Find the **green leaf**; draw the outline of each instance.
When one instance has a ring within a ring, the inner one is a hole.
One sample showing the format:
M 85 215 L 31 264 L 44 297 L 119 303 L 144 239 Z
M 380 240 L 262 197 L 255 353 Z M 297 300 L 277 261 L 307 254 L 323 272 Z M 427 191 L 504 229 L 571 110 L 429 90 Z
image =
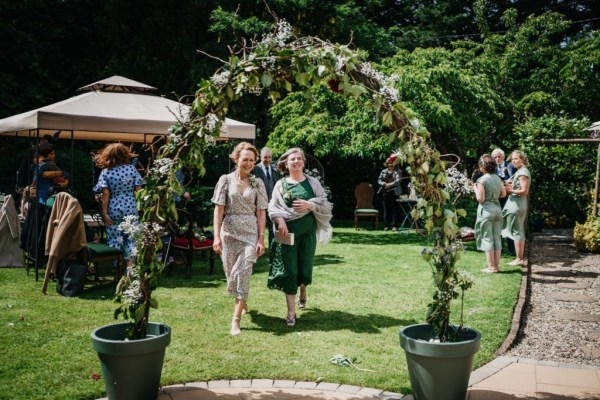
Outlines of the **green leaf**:
M 391 111 L 387 111 L 383 116 L 382 119 L 382 123 L 386 126 L 391 126 L 393 121 L 393 116 Z
M 265 73 L 261 76 L 261 81 L 262 85 L 266 88 L 270 87 L 273 81 L 272 75 Z

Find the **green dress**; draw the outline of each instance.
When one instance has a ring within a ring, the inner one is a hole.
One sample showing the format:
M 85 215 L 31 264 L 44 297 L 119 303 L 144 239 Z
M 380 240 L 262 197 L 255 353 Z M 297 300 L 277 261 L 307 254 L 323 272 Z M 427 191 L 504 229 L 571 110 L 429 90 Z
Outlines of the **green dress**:
M 509 196 L 502 212 L 504 219 L 504 223 L 502 232 L 502 236 L 510 238 L 514 240 L 521 241 L 526 239 L 525 232 L 525 221 L 527 216 L 528 202 L 527 196 L 521 196 L 511 193 Z M 531 180 L 530 171 L 524 166 L 523 166 L 517 170 L 513 177 L 512 189 L 520 190 L 521 188 L 519 177 L 524 176 Z
M 308 285 L 312 283 L 313 264 L 316 247 L 316 230 L 317 226 L 314 214 L 310 212 L 298 220 L 286 221 L 289 232 L 294 234 L 294 246 L 286 245 L 274 241 L 271 245 L 269 251 L 269 265 L 268 288 L 280 290 L 287 294 L 296 294 L 300 284 Z M 286 206 L 291 207 L 294 199 L 308 200 L 316 197 L 307 179 L 297 184 L 290 184 L 283 177 L 282 185 L 285 192 L 289 192 L 292 196 L 285 196 Z
M 503 227 L 502 209 L 499 203 L 499 199 L 502 189 L 502 180 L 495 174 L 486 173 L 476 181 L 484 186 L 485 196 L 484 202 L 478 205 L 477 216 L 475 227 L 475 234 L 477 249 L 483 251 L 501 250 L 502 246 L 501 232 Z

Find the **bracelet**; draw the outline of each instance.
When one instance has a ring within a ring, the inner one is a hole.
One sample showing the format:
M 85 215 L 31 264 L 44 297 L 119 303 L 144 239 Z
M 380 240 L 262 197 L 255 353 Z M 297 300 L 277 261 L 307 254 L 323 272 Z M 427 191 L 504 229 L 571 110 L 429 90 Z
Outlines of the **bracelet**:
M 264 233 L 259 233 L 259 236 L 264 236 Z

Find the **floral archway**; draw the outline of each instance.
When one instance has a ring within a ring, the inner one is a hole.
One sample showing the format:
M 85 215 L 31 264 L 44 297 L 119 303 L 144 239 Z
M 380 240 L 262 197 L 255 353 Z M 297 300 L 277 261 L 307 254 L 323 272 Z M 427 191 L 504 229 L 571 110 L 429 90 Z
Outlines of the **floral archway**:
M 174 172 L 185 166 L 204 174 L 203 158 L 204 152 L 218 134 L 231 103 L 246 95 L 256 95 L 266 92 L 273 102 L 277 102 L 290 92 L 301 90 L 308 92 L 314 87 L 325 84 L 339 95 L 364 99 L 365 105 L 373 108 L 381 125 L 397 143 L 396 163 L 405 164 L 419 198 L 412 217 L 421 219 L 434 244 L 433 248 L 424 250 L 423 256 L 431 265 L 436 289 L 429 307 L 428 322 L 433 323 L 435 335 L 443 341 L 447 340 L 451 300 L 457 298 L 466 285 L 454 266 L 460 255 L 460 247 L 455 246 L 451 240 L 458 234 L 457 212 L 449 201 L 450 196 L 445 188 L 446 181 L 445 164 L 431 141 L 430 134 L 399 100 L 397 91 L 392 85 L 395 78 L 386 76 L 375 69 L 364 58 L 363 54 L 344 45 L 335 44 L 313 37 L 295 37 L 289 24 L 281 19 L 272 33 L 239 49 L 232 50 L 229 60 L 208 80 L 201 81 L 192 104 L 191 113 L 172 127 L 169 141 L 162 149 L 143 190 L 137 196 L 145 233 L 139 234 L 136 268 L 123 278 L 118 288 L 117 297 L 120 305 L 116 312 L 134 320 L 135 324 L 130 337 L 143 337 L 150 307 L 156 307 L 156 300 L 150 296 L 157 284 L 162 264 L 157 261 L 155 253 L 160 246 L 159 236 L 160 226 L 176 217 L 173 195 L 182 191 Z

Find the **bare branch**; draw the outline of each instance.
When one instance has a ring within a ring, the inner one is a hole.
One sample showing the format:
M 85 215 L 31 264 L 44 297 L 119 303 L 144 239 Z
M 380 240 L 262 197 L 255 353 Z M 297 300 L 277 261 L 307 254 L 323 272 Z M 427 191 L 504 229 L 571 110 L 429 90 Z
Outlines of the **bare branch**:
M 205 52 L 201 50 L 195 50 L 199 53 L 204 55 L 208 57 L 219 61 L 223 63 L 224 64 L 228 65 L 229 63 L 217 57 Z
M 268 5 L 267 0 L 263 0 L 263 4 L 264 3 L 267 10 L 273 17 L 276 22 L 279 22 L 279 17 L 272 11 Z

